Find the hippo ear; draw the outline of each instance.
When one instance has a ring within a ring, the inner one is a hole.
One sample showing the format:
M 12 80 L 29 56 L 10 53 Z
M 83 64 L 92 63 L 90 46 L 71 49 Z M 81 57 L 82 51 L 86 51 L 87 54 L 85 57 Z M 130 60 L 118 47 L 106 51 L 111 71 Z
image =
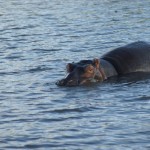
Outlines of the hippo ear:
M 94 67 L 95 66 L 97 68 L 99 68 L 100 64 L 100 60 L 96 58 L 93 60 Z
M 70 63 L 68 63 L 66 67 L 68 73 L 70 73 L 74 70 L 75 66 L 74 64 Z

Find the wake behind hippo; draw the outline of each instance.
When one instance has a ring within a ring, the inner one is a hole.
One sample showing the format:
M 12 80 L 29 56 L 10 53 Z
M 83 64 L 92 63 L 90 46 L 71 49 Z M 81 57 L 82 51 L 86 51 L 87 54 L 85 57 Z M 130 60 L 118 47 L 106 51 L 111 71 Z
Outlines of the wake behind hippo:
M 100 59 L 86 60 L 82 60 L 76 63 L 71 63 L 67 64 L 66 69 L 67 67 L 68 76 L 65 78 L 57 82 L 56 84 L 60 86 L 73 86 L 86 84 L 92 82 L 101 82 L 113 76 L 121 75 L 138 72 L 150 72 L 150 44 L 145 42 L 139 41 L 140 42 L 135 42 L 115 49 L 103 55 Z

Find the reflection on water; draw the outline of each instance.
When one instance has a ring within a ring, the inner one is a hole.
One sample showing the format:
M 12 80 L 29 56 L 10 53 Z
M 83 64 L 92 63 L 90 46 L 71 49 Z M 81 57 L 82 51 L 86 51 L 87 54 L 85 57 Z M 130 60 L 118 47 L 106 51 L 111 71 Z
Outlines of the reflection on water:
M 0 42 L 0 61 L 1 65 L 0 70 L 0 108 L 1 112 L 0 121 L 0 149 L 43 149 L 104 149 L 150 149 L 150 130 L 149 121 L 150 97 L 149 90 L 150 80 L 149 75 L 133 74 L 122 77 L 112 78 L 107 81 L 100 84 L 93 84 L 89 86 L 73 87 L 57 87 L 54 83 L 65 75 L 65 65 L 70 62 L 97 57 L 112 49 L 131 42 L 140 40 L 145 41 L 149 41 L 149 27 L 150 23 L 149 14 L 149 10 L 150 2 L 145 0 L 128 1 L 108 0 L 101 1 L 97 0 L 89 1 L 84 0 L 80 1 L 67 1 L 53 0 L 49 1 L 35 0 L 30 1 L 28 0 L 22 1 L 15 0 L 11 1 L 1 1 L 0 18 Z

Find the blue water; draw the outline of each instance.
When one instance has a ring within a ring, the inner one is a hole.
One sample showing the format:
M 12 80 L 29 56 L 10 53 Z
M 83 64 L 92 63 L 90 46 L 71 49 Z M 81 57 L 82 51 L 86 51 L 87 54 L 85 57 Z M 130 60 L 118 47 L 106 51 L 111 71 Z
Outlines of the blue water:
M 149 42 L 150 30 L 150 16 L 149 11 L 150 5 L 150 1 L 146 0 L 123 1 L 117 0 L 94 0 L 90 1 L 86 0 L 23 0 L 0 0 L 0 99 L 0 149 L 21 150 L 31 149 L 48 150 L 140 150 L 150 150 L 150 77 L 139 77 L 135 79 L 134 76 L 130 77 L 123 77 L 110 80 L 100 84 L 95 84 L 90 86 L 72 87 L 58 87 L 54 83 L 65 76 L 65 67 L 68 62 L 77 61 L 84 59 L 91 59 L 98 57 L 112 49 L 133 42 L 140 40 Z

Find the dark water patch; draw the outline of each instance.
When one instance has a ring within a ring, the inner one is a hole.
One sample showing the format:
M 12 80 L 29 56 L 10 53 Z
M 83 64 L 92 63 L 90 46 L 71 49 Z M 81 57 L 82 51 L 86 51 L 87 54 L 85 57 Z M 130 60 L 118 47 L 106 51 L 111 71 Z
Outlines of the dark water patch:
M 4 120 L 0 121 L 1 124 L 5 124 L 14 123 L 18 124 L 18 123 L 22 124 L 24 122 L 29 122 L 27 123 L 33 122 L 33 119 L 23 119 L 19 118 L 21 119 L 14 119 Z
M 56 26 L 60 28 L 67 27 L 68 26 L 67 22 L 66 24 L 59 24 Z
M 148 131 L 140 131 L 135 133 L 135 137 L 136 135 L 137 134 L 141 134 L 147 136 L 149 136 L 150 138 L 150 130 L 146 130 Z M 148 138 L 147 140 L 149 140 Z
M 45 17 L 43 18 L 47 18 L 45 19 L 52 21 L 50 22 L 58 20 L 58 18 L 53 16 L 50 15 L 52 14 L 48 14 L 43 16 Z M 55 23 L 54 22 L 54 24 L 55 24 Z
M 143 101 L 147 100 L 145 101 L 150 101 L 150 94 L 149 96 L 145 95 L 144 95 L 137 97 L 136 100 L 140 101 L 143 100 L 141 101 L 145 100 Z
M 125 42 L 120 40 L 116 41 L 117 40 L 110 42 L 109 41 L 101 43 L 102 44 L 107 45 L 111 45 L 115 44 L 116 46 L 116 42 L 118 44 L 119 42 L 120 45 L 124 43 Z M 111 34 L 109 32 L 106 34 Z M 108 48 L 113 49 L 111 47 Z
M 81 113 L 89 111 L 93 110 L 91 109 L 93 108 L 85 107 L 80 107 L 82 108 L 79 107 L 77 108 L 71 108 L 57 109 L 53 110 L 52 113 L 71 113 L 76 112 L 77 113 Z
M 19 26 L 15 27 L 15 26 L 8 29 L 6 30 L 18 30 L 27 29 L 31 29 L 36 27 L 38 26 L 30 24 L 28 25 L 23 26 L 19 27 L 21 26 L 17 27 Z
M 59 147 L 63 147 L 63 144 L 60 144 L 56 142 L 53 143 L 55 144 L 48 143 L 50 144 L 43 144 L 45 143 L 41 144 L 28 144 L 23 147 L 28 149 L 29 147 L 29 149 L 34 148 L 44 148 L 42 147 L 49 148 L 54 148 L 55 146 L 55 148 Z
M 70 49 L 70 52 L 75 52 L 73 53 L 79 52 L 77 53 L 82 53 L 82 49 L 78 49 L 76 48 L 74 49 Z
M 69 61 L 69 58 L 53 58 L 52 57 L 51 62 L 55 62 L 57 64 L 62 64 L 60 63 L 65 62 Z M 56 64 L 56 66 L 57 66 L 57 65 Z
M 13 91 L 1 91 L 1 94 L 15 94 L 15 92 Z
M 66 118 L 60 117 L 56 118 L 46 119 L 40 119 L 40 122 L 50 123 L 55 122 L 59 123 L 57 122 L 63 122 L 69 120 L 69 121 L 72 120 L 76 120 L 80 118 L 81 117 L 68 117 Z
M 3 37 L 1 38 L 0 39 L 2 41 L 9 41 L 11 39 Z
M 68 35 L 69 38 L 74 39 L 79 39 L 81 37 L 78 35 Z
M 23 149 L 23 147 L 21 146 L 4 146 L 4 149 L 9 149 L 13 150 L 17 149 L 21 150 L 19 149 Z
M 28 100 L 33 100 L 42 99 L 40 100 L 45 99 L 45 96 L 42 94 L 44 93 L 33 93 L 31 94 L 27 94 L 26 96 Z M 31 90 L 35 88 L 31 87 L 30 87 Z
M 19 47 L 14 46 L 11 46 L 7 47 L 7 49 L 17 49 Z
M 33 36 L 38 37 L 39 35 L 39 37 L 43 34 L 36 33 L 32 33 L 32 35 L 29 31 L 29 33 L 23 33 L 11 36 L 17 38 L 17 39 L 15 39 L 15 41 L 19 41 L 20 39 L 19 40 L 18 38 L 23 37 L 35 37 Z
M 21 35 L 14 36 L 12 36 L 17 38 L 20 37 L 29 37 L 34 35 L 26 34 L 19 34 Z M 19 38 L 18 40 L 20 40 Z
M 29 69 L 30 70 L 26 70 L 26 72 L 31 73 L 41 72 L 46 71 L 52 70 L 52 68 L 49 68 L 45 66 L 37 66 L 37 67 Z
M 6 76 L 17 75 L 23 73 L 20 71 L 12 71 L 10 72 L 0 72 L 0 76 L 4 76 L 2 77 Z
M 5 57 L 5 59 L 13 60 L 17 60 L 22 58 L 22 56 L 16 56 L 11 54 L 11 55 Z M 14 49 L 13 47 L 12 49 Z
M 65 34 L 58 33 L 53 36 L 60 37 L 65 36 Z
M 2 115 L 1 118 L 11 118 L 9 119 L 17 117 L 17 115 L 14 115 L 10 113 L 10 115 L 8 112 L 4 112 L 2 113 L 7 113 L 9 114 Z
M 56 49 L 58 48 L 54 49 L 55 48 L 51 49 L 33 49 L 33 51 L 35 51 L 43 53 L 54 52 L 61 51 L 63 49 Z

